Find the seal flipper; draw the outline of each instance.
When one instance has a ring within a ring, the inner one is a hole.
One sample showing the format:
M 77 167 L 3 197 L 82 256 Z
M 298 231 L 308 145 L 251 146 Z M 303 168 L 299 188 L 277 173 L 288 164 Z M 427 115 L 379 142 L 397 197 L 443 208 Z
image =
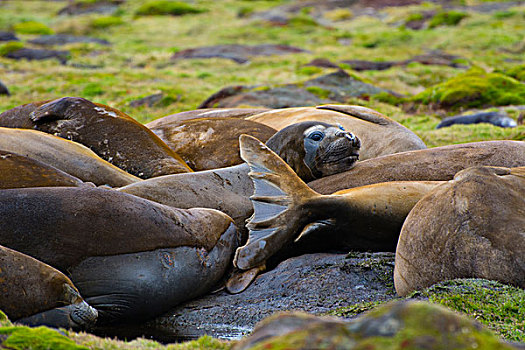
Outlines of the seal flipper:
M 70 107 L 74 107 L 84 103 L 86 108 L 94 108 L 97 106 L 93 103 L 83 98 L 77 97 L 63 97 L 46 103 L 40 106 L 30 113 L 30 119 L 34 122 L 38 123 L 51 121 L 55 120 L 70 119 L 75 116 L 70 112 Z
M 321 196 L 306 185 L 282 159 L 257 139 L 247 135 L 240 135 L 241 158 L 251 167 L 249 175 L 254 183 L 254 194 L 251 198 L 254 208 L 254 213 L 246 225 L 249 230 L 249 238 L 247 244 L 237 249 L 234 260 L 234 265 L 243 271 L 260 265 L 287 243 L 293 240 L 293 234 L 301 228 L 302 222 L 301 217 L 296 210 L 304 202 Z

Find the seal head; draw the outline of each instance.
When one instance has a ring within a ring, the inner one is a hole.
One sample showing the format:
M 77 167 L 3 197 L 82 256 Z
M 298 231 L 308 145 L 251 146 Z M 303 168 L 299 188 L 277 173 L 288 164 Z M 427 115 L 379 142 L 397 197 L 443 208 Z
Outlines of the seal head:
M 285 162 L 289 164 L 299 177 L 305 181 L 309 181 L 326 176 L 338 173 L 350 168 L 358 160 L 361 143 L 357 136 L 353 135 L 351 132 L 345 131 L 343 127 L 316 121 L 308 121 L 291 125 L 283 129 L 268 140 L 266 145 L 280 156 Z M 296 137 L 299 132 L 303 137 Z

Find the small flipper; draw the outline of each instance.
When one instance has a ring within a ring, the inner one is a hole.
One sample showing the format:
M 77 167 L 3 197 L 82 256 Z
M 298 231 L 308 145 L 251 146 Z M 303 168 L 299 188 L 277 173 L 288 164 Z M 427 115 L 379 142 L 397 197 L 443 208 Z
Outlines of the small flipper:
M 262 264 L 287 243 L 293 240 L 293 236 L 300 228 L 297 222 L 301 215 L 295 209 L 301 204 L 320 195 L 308 187 L 282 159 L 256 138 L 246 135 L 240 135 L 241 158 L 250 166 L 250 176 L 254 184 L 254 194 L 251 198 L 254 209 L 254 213 L 246 225 L 249 230 L 249 238 L 247 244 L 237 249 L 234 260 L 234 265 L 242 270 L 250 269 Z
M 83 98 L 77 97 L 64 97 L 46 103 L 40 106 L 32 112 L 30 114 L 30 119 L 34 122 L 38 123 L 42 122 L 46 122 L 56 120 L 71 119 L 74 115 L 71 108 L 75 108 L 78 109 L 80 105 L 85 105 L 82 107 L 93 108 L 97 106 L 89 101 Z
M 245 271 L 241 270 L 237 270 L 233 272 L 231 276 L 226 283 L 225 287 L 227 291 L 231 294 L 237 294 L 245 290 L 255 279 L 258 275 L 266 269 L 265 264 L 249 269 Z
M 382 125 L 393 125 L 397 124 L 393 120 L 382 114 L 374 110 L 364 107 L 360 106 L 348 105 L 323 105 L 315 107 L 318 109 L 329 110 L 349 115 L 375 124 Z

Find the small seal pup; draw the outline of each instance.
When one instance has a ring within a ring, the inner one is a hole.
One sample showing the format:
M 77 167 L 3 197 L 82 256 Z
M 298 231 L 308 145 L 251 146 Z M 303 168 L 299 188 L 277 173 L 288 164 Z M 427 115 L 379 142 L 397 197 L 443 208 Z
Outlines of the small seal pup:
M 0 114 L 0 126 L 7 127 L 37 129 L 85 145 L 102 158 L 120 168 L 136 176 L 143 178 L 148 178 L 167 174 L 188 172 L 192 171 L 181 158 L 166 145 L 150 130 L 127 115 L 118 110 L 102 104 L 97 104 L 80 97 L 65 97 L 54 100 L 36 102 L 17 107 Z
M 68 277 L 54 268 L 38 260 L 14 250 L 0 246 L 0 308 L 13 321 L 32 326 L 44 325 L 57 328 L 59 327 L 77 329 L 87 328 L 94 325 L 97 318 L 98 313 L 82 299 L 79 292 Z

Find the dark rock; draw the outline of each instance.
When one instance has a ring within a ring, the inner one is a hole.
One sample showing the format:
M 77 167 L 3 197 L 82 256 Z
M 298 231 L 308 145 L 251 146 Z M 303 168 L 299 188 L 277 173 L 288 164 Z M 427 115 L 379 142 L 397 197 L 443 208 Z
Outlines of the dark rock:
M 310 106 L 335 102 L 339 102 L 344 103 L 350 97 L 370 96 L 382 92 L 391 92 L 360 81 L 349 75 L 343 69 L 338 71 L 306 81 L 307 82 L 271 87 L 257 87 L 237 86 L 224 88 L 211 96 L 198 107 L 201 108 L 210 108 L 217 107 L 228 108 L 247 105 L 252 106 L 259 106 L 271 108 L 284 108 L 291 107 Z
M 41 49 L 21 48 L 21 49 L 7 53 L 5 57 L 18 60 L 22 59 L 33 60 L 42 60 L 55 58 L 63 64 L 65 64 L 68 59 L 70 55 L 70 51 L 49 50 Z
M 392 61 L 377 61 L 377 62 L 362 60 L 344 60 L 340 62 L 349 65 L 351 69 L 356 71 L 373 70 L 385 70 L 390 68 L 396 65 L 400 65 L 400 62 Z
M 327 59 L 321 58 L 316 58 L 309 62 L 310 63 L 305 64 L 305 66 L 311 66 L 325 68 L 338 68 L 340 67 L 336 64 Z
M 316 348 L 345 349 L 459 349 L 492 348 L 513 349 L 512 345 L 503 343 L 492 333 L 473 320 L 440 306 L 418 301 L 399 301 L 390 303 L 352 321 L 348 322 L 332 318 L 323 318 L 301 313 L 283 313 L 267 319 L 260 323 L 249 337 L 234 345 L 234 350 L 245 350 L 254 348 L 265 349 L 282 348 L 291 349 Z
M 7 87 L 0 81 L 0 95 L 10 95 L 10 93 Z
M 0 41 L 19 41 L 19 40 L 14 33 L 10 32 L 0 31 Z
M 447 127 L 456 124 L 468 124 L 489 123 L 501 127 L 516 127 L 517 125 L 516 121 L 509 117 L 506 112 L 502 111 L 501 112 L 495 111 L 490 111 L 488 112 L 480 112 L 471 114 L 463 115 L 458 115 L 446 118 L 441 121 L 435 128 L 438 129 L 443 127 Z
M 299 310 L 319 314 L 358 303 L 390 300 L 393 296 L 392 274 L 394 262 L 393 253 L 353 253 L 348 255 L 340 254 L 309 254 L 289 259 L 279 264 L 276 268 L 257 277 L 253 284 L 240 294 L 232 295 L 222 291 L 186 303 L 177 307 L 161 317 L 142 325 L 138 325 L 134 330 L 128 328 L 128 334 L 170 334 L 172 338 L 164 339 L 170 341 L 197 337 L 206 334 L 216 337 L 226 338 L 239 337 L 248 333 L 257 322 L 279 310 Z M 105 334 L 112 334 L 107 329 Z
M 385 70 L 395 66 L 403 66 L 412 62 L 416 62 L 425 65 L 441 65 L 459 68 L 467 68 L 467 67 L 456 62 L 461 57 L 444 53 L 439 51 L 433 51 L 426 54 L 418 55 L 406 60 L 396 61 L 377 61 L 355 60 L 344 60 L 340 63 L 348 64 L 350 68 L 357 71 L 372 70 Z
M 37 38 L 29 41 L 30 43 L 38 45 L 48 46 L 59 45 L 63 45 L 73 43 L 96 43 L 104 45 L 111 45 L 107 40 L 95 38 L 84 36 L 78 36 L 63 34 L 57 34 L 55 35 L 44 35 Z
M 153 94 L 140 99 L 134 100 L 129 103 L 130 106 L 135 108 L 138 107 L 146 105 L 146 106 L 151 107 L 153 106 L 162 100 L 163 96 L 164 96 L 163 93 L 156 93 L 158 94 Z
M 203 58 L 223 58 L 232 60 L 238 63 L 247 63 L 250 56 L 262 56 L 281 55 L 295 53 L 303 53 L 308 51 L 298 48 L 286 45 L 281 45 L 267 44 L 250 46 L 244 45 L 220 45 L 196 48 L 179 51 L 170 58 L 174 60 L 180 59 Z
M 58 11 L 58 15 L 79 15 L 91 13 L 112 14 L 117 10 L 119 6 L 125 2 L 125 0 L 109 0 L 105 1 L 85 2 L 75 2 L 71 3 L 65 7 Z

